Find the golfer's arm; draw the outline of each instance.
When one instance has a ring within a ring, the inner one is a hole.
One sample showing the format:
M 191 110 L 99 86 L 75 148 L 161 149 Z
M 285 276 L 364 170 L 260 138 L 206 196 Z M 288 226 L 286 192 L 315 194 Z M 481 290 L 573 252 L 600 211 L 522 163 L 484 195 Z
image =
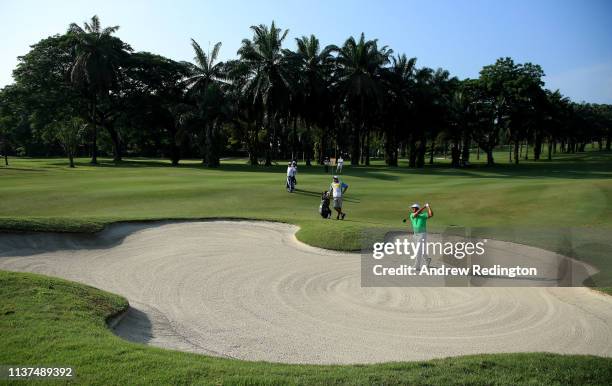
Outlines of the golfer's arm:
M 427 207 L 428 213 L 428 218 L 434 217 L 433 216 L 434 214 L 431 208 L 431 206 L 429 206 Z

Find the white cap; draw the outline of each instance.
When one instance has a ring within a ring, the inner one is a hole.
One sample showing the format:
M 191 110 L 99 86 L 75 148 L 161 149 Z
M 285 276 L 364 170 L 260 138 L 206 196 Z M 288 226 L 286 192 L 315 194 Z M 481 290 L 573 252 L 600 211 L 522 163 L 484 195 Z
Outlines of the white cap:
M 339 179 L 339 178 L 336 174 L 335 176 L 334 174 L 333 179 Z
M 411 205 L 411 209 L 412 208 L 420 209 L 420 205 L 417 203 L 413 203 L 415 204 Z

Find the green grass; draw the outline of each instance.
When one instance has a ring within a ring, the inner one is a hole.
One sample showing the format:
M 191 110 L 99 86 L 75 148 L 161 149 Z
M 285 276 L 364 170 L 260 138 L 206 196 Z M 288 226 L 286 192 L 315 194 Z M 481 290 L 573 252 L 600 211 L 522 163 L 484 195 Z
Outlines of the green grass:
M 84 384 L 276 384 L 449 384 L 496 385 L 535 384 L 548 385 L 563 384 L 604 385 L 612 378 L 612 359 L 592 356 L 568 356 L 540 353 L 493 355 L 478 355 L 427 361 L 370 365 L 336 366 L 293 365 L 238 361 L 158 349 L 125 341 L 112 334 L 105 324 L 105 319 L 127 307 L 125 299 L 90 287 L 62 280 L 31 274 L 0 272 L 0 353 L 0 363 L 16 365 L 49 365 L 74 367 L 78 382 Z M 40 383 L 51 384 L 57 382 L 47 380 Z
M 141 159 L 127 160 L 118 166 L 105 159 L 99 167 L 88 166 L 86 159 L 78 160 L 76 169 L 67 168 L 65 159 L 11 159 L 11 167 L 0 167 L 0 230 L 94 232 L 113 222 L 163 219 L 246 218 L 282 221 L 299 225 L 298 239 L 320 247 L 348 250 L 359 248 L 362 231 L 372 228 L 379 231 L 400 227 L 412 201 L 431 202 L 436 214 L 428 226 L 433 230 L 472 228 L 480 234 L 563 252 L 592 263 L 601 271 L 590 284 L 612 295 L 611 233 L 612 227 L 612 153 L 593 152 L 560 157 L 553 161 L 525 162 L 517 167 L 503 163 L 490 169 L 477 162 L 472 168 L 456 170 L 434 165 L 421 170 L 410 170 L 404 163 L 398 168 L 385 168 L 380 161 L 369 167 L 346 167 L 343 178 L 350 186 L 344 205 L 348 215 L 345 221 L 324 221 L 317 216 L 318 194 L 328 186 L 330 178 L 321 167 L 300 166 L 298 192 L 290 195 L 284 191 L 284 162 L 272 168 L 246 166 L 243 160 L 226 161 L 217 171 L 203 168 L 194 160 L 174 169 L 165 161 Z M 130 343 L 117 338 L 106 328 L 105 319 L 126 307 L 125 299 L 81 285 L 35 275 L 0 272 L 0 364 L 51 364 L 76 366 L 79 381 L 85 383 L 116 384 L 203 383 L 266 384 L 316 383 L 323 384 L 449 384 L 606 384 L 612 377 L 612 360 L 603 358 L 535 353 L 468 356 L 423 362 L 397 363 L 363 366 L 315 366 L 256 363 L 174 352 Z M 507 161 L 507 153 L 499 152 L 496 160 Z
M 431 203 L 436 214 L 429 224 L 431 230 L 443 231 L 449 227 L 478 229 L 479 234 L 560 251 L 594 264 L 601 270 L 591 285 L 601 287 L 612 287 L 612 265 L 609 258 L 612 248 L 608 237 L 612 228 L 612 153 L 590 152 L 559 157 L 553 161 L 523 162 L 518 166 L 502 164 L 490 169 L 476 163 L 473 168 L 459 170 L 433 165 L 421 170 L 407 169 L 404 163 L 398 168 L 386 168 L 380 161 L 369 167 L 346 167 L 343 177 L 350 187 L 345 200 L 346 221 L 322 221 L 317 214 L 320 192 L 329 186 L 330 178 L 319 166 L 299 168 L 297 192 L 289 195 L 284 189 L 285 162 L 271 168 L 246 166 L 243 160 L 225 161 L 220 169 L 212 170 L 201 167 L 197 161 L 185 161 L 179 168 L 171 167 L 167 161 L 147 160 L 127 160 L 117 167 L 107 159 L 98 167 L 89 166 L 86 159 L 78 159 L 76 170 L 67 168 L 65 159 L 12 159 L 10 167 L 0 167 L 0 230 L 80 231 L 93 232 L 112 222 L 165 219 L 192 219 L 218 217 L 263 219 L 293 223 L 302 227 L 296 236 L 303 242 L 320 247 L 345 250 L 359 249 L 362 231 L 371 228 L 389 229 L 402 227 L 401 219 L 407 216 L 407 207 L 414 201 Z M 500 151 L 495 159 L 507 162 L 507 154 Z

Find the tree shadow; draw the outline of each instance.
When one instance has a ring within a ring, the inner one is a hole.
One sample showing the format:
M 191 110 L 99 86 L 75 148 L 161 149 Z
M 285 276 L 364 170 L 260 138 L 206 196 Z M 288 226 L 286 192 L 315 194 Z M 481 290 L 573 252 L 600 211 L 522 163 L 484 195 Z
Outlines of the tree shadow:
M 422 168 L 409 168 L 404 165 L 396 167 L 390 167 L 383 164 L 366 166 L 346 165 L 340 177 L 363 177 L 376 179 L 384 181 L 396 181 L 407 175 L 446 176 L 458 176 L 485 179 L 508 178 L 561 178 L 576 179 L 599 178 L 612 178 L 612 152 L 604 151 L 591 151 L 583 153 L 558 155 L 551 161 L 545 159 L 538 161 L 521 161 L 518 165 L 505 163 L 488 166 L 484 164 L 476 163 L 464 168 L 451 168 L 449 164 L 440 164 L 426 165 Z M 175 166 L 168 160 L 160 159 L 132 158 L 117 162 L 105 158 L 99 160 L 97 167 L 106 168 L 139 168 L 156 167 L 186 169 L 197 169 L 213 171 L 250 173 L 286 173 L 286 161 L 278 161 L 271 166 L 260 165 L 256 166 L 249 165 L 247 159 L 242 163 L 233 158 L 230 163 L 222 161 L 220 167 L 210 168 L 195 159 L 185 160 Z M 324 166 L 313 164 L 312 166 L 298 165 L 298 175 L 318 175 L 331 177 L 333 172 L 324 172 Z M 58 158 L 57 161 L 45 162 L 49 165 L 67 167 L 67 161 Z M 75 166 L 94 166 L 85 161 L 77 161 Z M 14 170 L 20 169 L 9 167 Z

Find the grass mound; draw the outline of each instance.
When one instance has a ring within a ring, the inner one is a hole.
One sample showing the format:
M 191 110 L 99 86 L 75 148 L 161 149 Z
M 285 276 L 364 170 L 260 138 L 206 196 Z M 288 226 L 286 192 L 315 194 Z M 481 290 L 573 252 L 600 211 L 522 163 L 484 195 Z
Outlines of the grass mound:
M 0 364 L 30 366 L 39 365 L 74 366 L 78 383 L 89 384 L 341 384 L 504 384 L 540 384 L 544 385 L 565 384 L 604 385 L 612 378 L 612 359 L 589 356 L 568 356 L 540 353 L 481 355 L 418 362 L 339 366 L 294 365 L 239 361 L 164 350 L 128 342 L 117 337 L 106 327 L 106 319 L 128 307 L 126 299 L 85 285 L 38 275 L 0 271 Z M 44 381 L 46 384 L 60 381 Z

